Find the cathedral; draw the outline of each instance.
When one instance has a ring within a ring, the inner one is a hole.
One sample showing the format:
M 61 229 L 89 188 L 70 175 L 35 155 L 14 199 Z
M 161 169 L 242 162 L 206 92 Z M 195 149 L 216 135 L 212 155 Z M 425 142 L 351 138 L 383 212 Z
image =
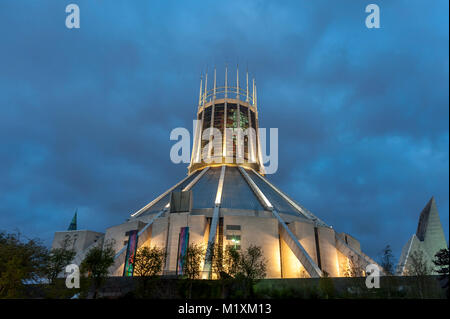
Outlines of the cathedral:
M 315 278 L 324 276 L 337 277 L 345 276 L 352 264 L 356 263 L 363 269 L 376 262 L 363 252 L 357 239 L 335 229 L 281 190 L 269 180 L 262 161 L 261 140 L 259 130 L 259 108 L 254 78 L 250 84 L 247 72 L 241 88 L 238 69 L 234 81 L 229 81 L 226 69 L 223 84 L 217 85 L 215 69 L 212 84 L 208 82 L 207 73 L 201 81 L 198 105 L 195 116 L 199 123 L 196 127 L 190 162 L 187 175 L 139 210 L 131 214 L 125 223 L 107 228 L 104 233 L 76 229 L 72 223 L 69 230 L 55 233 L 53 248 L 58 247 L 66 239 L 70 239 L 76 252 L 73 262 L 79 265 L 91 248 L 112 243 L 116 252 L 114 265 L 110 269 L 110 276 L 133 276 L 133 256 L 139 248 L 146 246 L 156 246 L 164 249 L 166 256 L 162 275 L 182 275 L 181 262 L 189 244 L 199 244 L 206 248 L 216 245 L 222 249 L 230 245 L 241 251 L 252 245 L 260 246 L 267 262 L 267 278 Z M 202 279 L 214 278 L 209 250 L 205 248 L 205 253 L 202 263 Z M 419 230 L 411 245 L 418 245 L 425 231 Z M 434 220 L 433 209 L 432 211 L 427 220 Z M 427 228 L 435 227 L 434 222 L 429 222 Z M 424 237 L 424 246 L 428 243 L 428 236 Z

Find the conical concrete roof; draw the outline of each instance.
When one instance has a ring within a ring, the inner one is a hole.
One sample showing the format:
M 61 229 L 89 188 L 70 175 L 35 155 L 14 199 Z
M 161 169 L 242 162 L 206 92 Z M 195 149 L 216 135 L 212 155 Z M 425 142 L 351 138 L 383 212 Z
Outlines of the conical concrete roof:
M 265 177 L 253 170 L 235 166 L 226 166 L 224 177 L 220 208 L 223 213 L 232 213 L 236 211 L 254 213 L 265 211 L 264 204 L 255 192 L 240 170 L 245 170 L 249 177 L 264 195 L 276 211 L 283 215 L 288 215 L 296 219 L 306 219 L 326 227 L 326 224 L 305 208 L 293 200 L 276 187 Z M 214 208 L 217 190 L 221 173 L 221 166 L 216 167 L 208 167 L 191 174 L 131 216 L 135 218 L 158 213 L 168 206 L 171 192 L 179 192 L 188 189 L 192 191 L 193 200 L 191 213 L 201 213 Z

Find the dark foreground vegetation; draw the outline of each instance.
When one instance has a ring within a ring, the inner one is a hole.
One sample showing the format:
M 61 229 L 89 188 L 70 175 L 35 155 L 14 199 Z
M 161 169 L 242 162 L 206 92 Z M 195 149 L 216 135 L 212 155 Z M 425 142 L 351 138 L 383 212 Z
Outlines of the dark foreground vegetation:
M 23 298 L 39 298 L 62 299 L 75 297 L 81 299 L 88 298 L 108 298 L 153 299 L 258 299 L 396 299 L 437 299 L 446 298 L 446 292 L 437 276 L 429 276 L 419 285 L 416 277 L 410 276 L 406 277 L 382 277 L 380 289 L 367 289 L 365 285 L 365 278 L 329 278 L 311 279 L 307 278 L 291 279 L 262 279 L 255 284 L 251 297 L 246 287 L 246 283 L 236 279 L 232 279 L 221 282 L 217 280 L 194 280 L 189 282 L 185 279 L 167 278 L 157 278 L 145 279 L 141 277 L 109 277 L 94 297 L 95 291 L 94 284 L 88 280 L 82 280 L 80 289 L 67 289 L 63 279 L 59 279 L 53 284 L 29 285 L 25 291 Z
M 18 299 L 23 298 L 53 299 L 84 298 L 185 299 L 255 299 L 285 299 L 289 298 L 306 299 L 323 299 L 386 298 L 390 299 L 407 298 L 448 298 L 448 290 L 449 258 L 448 249 L 444 249 L 437 253 L 434 262 L 438 275 L 430 275 L 430 270 L 418 255 L 414 266 L 408 272 L 409 276 L 382 276 L 380 282 L 380 288 L 367 289 L 364 276 L 356 275 L 339 278 L 332 278 L 325 276 L 321 278 L 266 279 L 266 263 L 260 247 L 250 246 L 241 252 L 229 247 L 224 250 L 217 247 L 210 247 L 211 265 L 215 280 L 200 280 L 201 264 L 205 251 L 201 246 L 188 245 L 183 266 L 183 276 L 168 277 L 160 275 L 165 259 L 164 251 L 156 247 L 144 247 L 139 249 L 135 257 L 134 277 L 108 277 L 108 269 L 114 262 L 115 253 L 109 245 L 93 248 L 87 253 L 80 266 L 80 288 L 67 288 L 65 279 L 60 275 L 75 256 L 75 252 L 69 249 L 71 243 L 63 242 L 60 248 L 49 250 L 38 240 L 24 238 L 19 234 L 0 233 L 0 298 Z M 384 269 L 394 269 L 389 246 L 384 251 L 381 262 Z M 356 264 L 350 267 L 349 274 L 360 274 L 362 269 Z

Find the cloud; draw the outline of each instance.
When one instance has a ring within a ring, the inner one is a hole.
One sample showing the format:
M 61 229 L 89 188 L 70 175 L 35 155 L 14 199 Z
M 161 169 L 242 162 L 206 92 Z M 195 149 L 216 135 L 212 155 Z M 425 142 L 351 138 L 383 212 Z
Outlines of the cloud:
M 391 244 L 397 254 L 415 229 L 420 211 L 433 194 L 436 198 L 442 221 L 448 238 L 448 16 L 448 3 L 440 0 L 424 6 L 420 2 L 380 1 L 382 29 L 370 31 L 364 27 L 365 4 L 353 1 L 334 3 L 317 1 L 309 2 L 229 1 L 225 3 L 198 2 L 100 1 L 77 1 L 81 9 L 81 30 L 67 30 L 64 26 L 64 4 L 50 0 L 30 3 L 7 0 L 0 5 L 0 28 L 3 40 L 0 60 L 0 229 L 12 230 L 17 227 L 30 236 L 40 236 L 49 245 L 54 231 L 66 228 L 78 206 L 80 227 L 101 231 L 122 221 L 186 175 L 186 166 L 172 164 L 169 159 L 169 131 L 178 126 L 191 128 L 196 106 L 200 73 L 217 65 L 219 78 L 223 79 L 223 66 L 228 63 L 232 80 L 236 64 L 256 75 L 261 127 L 279 127 L 280 140 L 279 171 L 271 180 L 337 230 L 347 232 L 360 239 L 364 250 L 374 258 L 385 244 Z

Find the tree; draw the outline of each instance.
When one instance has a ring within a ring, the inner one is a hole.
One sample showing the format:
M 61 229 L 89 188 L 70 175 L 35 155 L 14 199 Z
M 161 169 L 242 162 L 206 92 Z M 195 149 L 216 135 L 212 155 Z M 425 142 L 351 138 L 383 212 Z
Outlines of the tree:
M 94 287 L 94 294 L 93 298 L 96 298 L 98 293 L 99 288 L 102 286 L 108 274 L 108 270 L 114 263 L 114 259 L 115 253 L 112 247 L 112 244 L 108 244 L 103 247 L 94 247 L 89 250 L 81 264 L 80 270 L 82 274 L 87 275 L 88 278 L 92 279 Z
M 391 276 L 394 274 L 395 268 L 395 263 L 394 259 L 390 245 L 388 245 L 383 249 L 380 264 L 384 270 L 386 274 L 387 275 Z
M 435 266 L 435 271 L 439 274 L 441 279 L 444 283 L 443 288 L 446 288 L 447 299 L 449 296 L 449 250 L 450 249 L 446 248 L 438 251 L 435 255 L 433 262 Z
M 253 280 L 263 278 L 266 276 L 266 266 L 267 262 L 263 256 L 261 247 L 252 245 L 247 248 L 247 250 L 242 253 L 240 259 L 240 271 L 245 277 Z
M 424 292 L 426 285 L 426 277 L 432 274 L 432 270 L 428 263 L 422 250 L 417 250 L 409 255 L 409 260 L 405 268 L 405 275 L 410 276 L 415 276 L 416 278 L 414 282 L 416 286 L 419 297 L 422 298 L 424 297 Z
M 427 262 L 423 251 L 421 250 L 417 250 L 415 251 L 409 255 L 409 261 L 406 266 L 405 273 L 406 275 L 411 276 L 415 276 L 419 277 L 431 275 L 432 271 L 431 267 L 429 266 Z
M 164 249 L 156 247 L 150 247 L 145 247 L 139 248 L 135 256 L 134 263 L 134 272 L 135 276 L 149 277 L 153 277 L 161 273 L 161 272 L 165 257 L 165 253 Z
M 189 279 L 199 279 L 201 272 L 200 266 L 201 266 L 202 259 L 204 255 L 204 249 L 201 245 L 197 244 L 189 244 L 186 250 L 185 257 L 184 255 L 183 274 Z
M 188 298 L 192 298 L 192 290 L 193 280 L 199 278 L 201 273 L 201 269 L 200 268 L 202 260 L 205 250 L 202 245 L 196 244 L 189 244 L 186 250 L 186 252 L 183 258 L 184 259 L 183 268 L 183 273 L 188 281 Z
M 239 275 L 243 277 L 247 290 L 251 297 L 253 297 L 254 293 L 253 287 L 257 280 L 266 277 L 266 269 L 267 261 L 263 256 L 261 247 L 253 245 L 250 245 L 244 252 L 240 254 L 239 263 Z
M 231 284 L 233 279 L 236 277 L 239 272 L 240 254 L 234 246 L 227 246 L 224 251 L 222 244 L 221 246 L 217 242 L 214 247 L 213 251 L 211 255 L 212 261 L 212 267 L 213 273 L 217 278 L 220 282 L 221 286 L 221 292 L 222 298 L 225 298 L 225 288 L 227 284 Z
M 24 292 L 25 284 L 33 282 L 38 282 L 42 276 L 45 268 L 45 261 L 48 255 L 48 251 L 39 240 L 33 239 L 23 241 L 19 232 L 15 234 L 2 232 L 0 235 L 0 298 L 17 298 L 24 297 Z
M 223 246 L 217 243 L 213 246 L 209 246 L 207 251 L 210 251 L 212 269 L 212 273 L 220 280 L 222 279 L 229 278 L 225 271 L 224 261 L 224 257 L 225 253 L 224 254 Z
M 224 269 L 228 276 L 235 278 L 238 274 L 240 270 L 241 259 L 241 255 L 237 249 L 233 246 L 228 246 L 225 251 L 224 265 L 225 267 Z
M 45 274 L 49 281 L 53 284 L 58 276 L 73 259 L 77 253 L 72 249 L 68 249 L 71 243 L 69 238 L 65 238 L 61 244 L 61 247 L 52 249 L 48 255 L 46 262 L 45 269 Z
M 150 247 L 146 246 L 138 249 L 134 258 L 134 276 L 140 277 L 138 282 L 139 286 L 138 293 L 141 297 L 146 297 L 150 296 L 149 284 L 155 277 L 161 273 L 162 269 L 165 259 L 165 250 L 161 248 L 155 247 Z M 155 285 L 151 285 L 152 287 Z
M 217 277 L 219 279 L 224 279 L 233 278 L 239 273 L 240 261 L 240 254 L 234 246 L 228 246 L 224 249 L 219 244 L 215 244 L 212 256 L 212 262 L 213 272 Z
M 446 276 L 447 279 L 449 275 L 449 248 L 439 250 L 435 255 L 435 259 L 434 257 L 433 262 L 436 267 L 436 272 L 440 274 L 441 275 Z
M 345 277 L 363 277 L 364 275 L 364 268 L 356 256 L 350 256 L 350 258 L 347 258 L 347 264 L 345 268 L 343 273 Z

